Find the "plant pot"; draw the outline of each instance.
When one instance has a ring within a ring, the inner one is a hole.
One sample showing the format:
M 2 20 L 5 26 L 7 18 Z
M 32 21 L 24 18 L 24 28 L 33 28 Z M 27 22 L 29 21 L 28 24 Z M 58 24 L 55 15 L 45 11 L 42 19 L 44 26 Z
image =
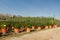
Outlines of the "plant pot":
M 19 33 L 19 29 L 17 28 L 15 28 L 14 31 L 16 34 Z
M 41 30 L 41 28 L 42 27 L 38 26 L 38 30 Z
M 27 28 L 26 31 L 27 32 L 29 33 L 30 32 L 30 28 Z
M 7 28 L 1 28 L 1 31 L 3 35 L 5 35 L 7 30 L 5 29 Z
M 53 28 L 57 28 L 57 25 L 53 25 Z
M 36 29 L 35 28 L 35 26 L 32 26 L 32 30 Z
M 7 32 L 10 32 L 10 28 L 8 26 L 7 28 Z
M 48 29 L 48 26 L 45 26 L 45 29 Z
M 50 30 L 52 27 L 50 24 L 49 26 Z
M 24 31 L 24 27 L 22 27 L 21 26 L 20 31 Z

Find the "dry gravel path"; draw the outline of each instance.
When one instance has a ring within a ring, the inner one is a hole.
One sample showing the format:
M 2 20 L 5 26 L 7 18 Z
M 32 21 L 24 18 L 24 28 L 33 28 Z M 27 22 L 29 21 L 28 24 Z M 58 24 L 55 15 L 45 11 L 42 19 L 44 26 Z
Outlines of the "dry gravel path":
M 35 32 L 29 34 L 21 35 L 23 36 L 11 37 L 7 37 L 4 39 L 2 40 L 60 40 L 60 27 L 57 27 L 59 28 L 45 30 L 41 31 Z

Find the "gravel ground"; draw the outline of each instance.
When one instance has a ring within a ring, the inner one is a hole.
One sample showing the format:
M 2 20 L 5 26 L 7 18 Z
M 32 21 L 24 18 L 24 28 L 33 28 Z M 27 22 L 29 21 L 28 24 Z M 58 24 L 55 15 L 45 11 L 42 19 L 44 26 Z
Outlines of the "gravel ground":
M 7 37 L 2 40 L 60 40 L 60 27 L 57 27 L 59 28 L 45 30 L 36 32 L 31 33 L 20 36 L 14 37 Z

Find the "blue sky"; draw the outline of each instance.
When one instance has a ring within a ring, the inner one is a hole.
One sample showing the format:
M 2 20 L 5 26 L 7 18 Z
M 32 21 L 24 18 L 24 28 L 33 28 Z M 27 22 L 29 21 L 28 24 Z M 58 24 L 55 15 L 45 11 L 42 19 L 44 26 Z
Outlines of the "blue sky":
M 5 13 L 10 14 L 18 15 L 25 16 L 43 16 L 48 17 L 51 16 L 52 18 L 55 13 L 55 18 L 60 19 L 60 0 L 0 0 L 0 13 L 2 13 L 7 14 Z

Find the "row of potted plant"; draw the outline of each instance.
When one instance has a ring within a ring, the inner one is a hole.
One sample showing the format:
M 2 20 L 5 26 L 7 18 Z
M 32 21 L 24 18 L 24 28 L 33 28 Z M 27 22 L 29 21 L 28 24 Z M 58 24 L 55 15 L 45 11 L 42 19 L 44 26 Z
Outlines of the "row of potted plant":
M 38 22 L 39 23 L 34 22 L 34 23 L 30 21 L 26 22 L 0 22 L 0 32 L 4 35 L 8 32 L 10 31 L 8 30 L 13 30 L 16 34 L 20 32 L 21 31 L 26 30 L 26 32 L 30 32 L 32 30 L 30 29 L 35 30 L 35 28 L 39 28 L 37 29 L 40 30 L 44 27 L 45 29 L 52 28 L 52 26 L 50 24 L 49 26 L 47 25 L 45 26 Z M 53 28 L 56 28 L 57 26 L 58 25 L 53 25 Z

